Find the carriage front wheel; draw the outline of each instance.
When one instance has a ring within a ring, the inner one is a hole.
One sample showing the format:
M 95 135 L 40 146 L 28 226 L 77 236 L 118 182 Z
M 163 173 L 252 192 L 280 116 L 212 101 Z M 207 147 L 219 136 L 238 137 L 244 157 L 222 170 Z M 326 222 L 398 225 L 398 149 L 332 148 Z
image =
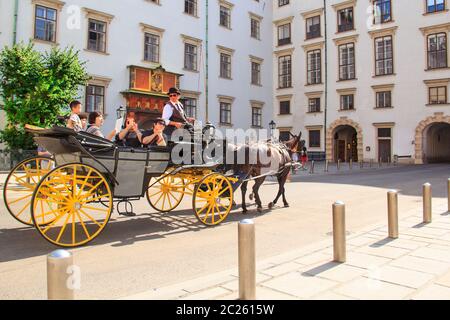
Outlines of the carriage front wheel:
M 32 200 L 31 213 L 32 219 L 39 233 L 49 242 L 62 247 L 75 247 L 87 244 L 95 238 L 102 232 L 110 218 L 113 207 L 113 199 L 109 183 L 97 169 L 83 164 L 75 163 L 61 166 L 49 172 L 40 182 L 36 188 Z
M 233 188 L 228 178 L 221 174 L 217 173 L 212 173 L 203 178 L 197 185 L 194 191 L 193 198 L 193 209 L 198 220 L 206 226 L 212 226 L 217 225 L 226 219 L 233 206 Z
M 147 200 L 152 208 L 162 213 L 166 213 L 171 211 L 175 209 L 181 202 L 183 198 L 186 191 L 186 187 L 184 179 L 176 176 L 168 176 L 155 182 L 152 178 L 150 182 L 151 187 L 149 187 L 146 193 Z
M 17 164 L 10 172 L 6 179 L 3 190 L 3 197 L 6 208 L 11 215 L 18 221 L 25 225 L 34 226 L 30 212 L 32 196 L 36 187 L 40 181 L 42 177 L 46 175 L 50 170 L 54 168 L 55 164 L 53 159 L 46 157 L 33 157 L 24 160 Z

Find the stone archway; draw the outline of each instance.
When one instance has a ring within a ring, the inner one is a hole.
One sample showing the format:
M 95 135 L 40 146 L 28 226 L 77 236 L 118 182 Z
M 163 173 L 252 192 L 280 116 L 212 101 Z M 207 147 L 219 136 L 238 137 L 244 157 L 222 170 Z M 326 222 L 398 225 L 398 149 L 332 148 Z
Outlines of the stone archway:
M 415 164 L 423 164 L 425 159 L 424 158 L 424 133 L 427 128 L 434 124 L 439 123 L 445 123 L 450 124 L 450 116 L 445 116 L 443 112 L 438 112 L 431 116 L 420 122 L 415 131 Z
M 342 117 L 339 119 L 334 121 L 329 127 L 327 131 L 326 140 L 326 157 L 329 161 L 333 159 L 333 137 L 337 128 L 343 126 L 349 126 L 353 127 L 356 131 L 357 135 L 357 148 L 358 158 L 360 161 L 363 160 L 363 136 L 362 129 L 360 125 L 354 121 L 346 117 Z

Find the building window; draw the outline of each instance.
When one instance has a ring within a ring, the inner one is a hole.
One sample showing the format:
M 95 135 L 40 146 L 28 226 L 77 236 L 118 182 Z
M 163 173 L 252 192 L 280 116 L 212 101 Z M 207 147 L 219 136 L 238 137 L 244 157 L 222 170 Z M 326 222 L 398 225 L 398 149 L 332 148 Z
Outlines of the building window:
M 447 87 L 443 86 L 439 87 L 430 87 L 429 90 L 429 104 L 447 104 Z
M 280 131 L 279 134 L 279 140 L 283 142 L 284 141 L 289 141 L 291 137 L 290 132 L 288 131 Z
M 391 108 L 392 106 L 391 91 L 383 91 L 379 92 L 376 92 L 376 108 Z
M 311 39 L 321 37 L 321 25 L 320 16 L 317 16 L 306 19 L 306 39 Z
M 261 127 L 262 125 L 262 112 L 261 108 L 257 107 L 252 107 L 252 126 L 255 127 Z
M 436 34 L 432 34 L 427 37 L 428 47 L 428 69 L 446 68 L 448 64 L 447 61 L 447 37 L 446 33 L 440 33 Z
M 96 51 L 101 52 L 106 52 L 106 35 L 107 23 L 89 18 L 88 44 L 88 50 Z
M 57 10 L 37 5 L 36 4 L 35 13 L 35 30 L 34 39 L 41 40 L 51 42 L 56 42 L 56 37 L 57 15 Z
M 308 111 L 309 113 L 313 113 L 320 112 L 321 110 L 321 99 L 319 98 L 309 98 L 308 103 Z
M 287 88 L 292 87 L 292 78 L 291 74 L 292 68 L 291 59 L 291 55 L 289 55 L 285 56 L 279 57 L 279 71 L 278 69 L 279 77 L 279 85 L 278 83 L 279 88 Z
M 191 71 L 197 71 L 197 64 L 198 58 L 197 59 L 198 54 L 197 52 L 199 48 L 195 45 L 187 43 L 185 43 L 185 51 L 184 68 Z
M 220 25 L 225 27 L 227 28 L 231 28 L 231 9 L 221 5 L 220 8 Z
M 349 7 L 349 8 L 342 9 L 338 11 L 338 32 L 343 32 L 351 30 L 355 29 L 354 28 L 354 22 L 353 7 Z
M 185 4 L 184 11 L 185 13 L 193 16 L 197 16 L 197 0 L 185 0 Z
M 390 128 L 378 128 L 378 138 L 391 138 L 392 136 L 392 129 Z
M 386 75 L 393 74 L 393 51 L 392 36 L 386 36 L 380 37 L 375 39 L 375 59 L 376 69 L 375 71 L 377 76 L 380 75 Z
M 231 55 L 225 53 L 221 53 L 220 56 L 220 77 L 228 79 L 231 79 Z
M 389 22 L 392 20 L 391 7 L 391 0 L 374 0 L 373 6 L 374 14 L 374 24 L 379 24 Z
M 261 85 L 261 64 L 257 62 L 252 61 L 251 64 L 251 83 L 255 85 Z
M 320 142 L 321 131 L 319 130 L 309 130 L 309 147 L 312 148 L 319 148 L 321 140 Z
M 251 37 L 256 39 L 260 39 L 260 21 L 254 18 L 251 18 Z
M 157 63 L 159 62 L 160 38 L 158 35 L 156 35 L 148 33 L 145 33 L 145 41 L 144 60 L 147 61 Z
M 220 123 L 223 124 L 230 125 L 231 123 L 231 104 L 226 102 L 220 102 Z
M 286 24 L 278 26 L 278 46 L 286 45 L 291 43 L 291 24 L 289 23 Z
M 309 85 L 314 84 L 320 84 L 321 82 L 321 51 L 322 50 L 318 49 L 317 50 L 309 51 L 307 54 L 307 82 Z
M 196 118 L 197 116 L 197 99 L 193 98 L 185 98 L 184 100 L 184 104 L 186 115 L 187 117 Z
M 354 43 L 347 43 L 349 44 L 339 45 L 339 80 L 346 80 L 355 79 L 355 56 Z
M 104 86 L 92 85 L 88 85 L 86 89 L 86 98 L 85 111 L 88 112 L 98 111 L 99 112 L 104 113 L 105 88 Z
M 349 94 L 347 95 L 341 95 L 340 100 L 340 110 L 354 110 L 354 96 L 353 94 Z
M 281 115 L 290 114 L 290 101 L 280 101 L 279 107 L 280 105 L 280 110 L 279 114 Z
M 290 4 L 289 3 L 289 0 L 278 0 L 278 6 L 280 7 L 286 5 Z
M 427 13 L 432 13 L 436 12 L 445 11 L 445 0 L 426 0 L 427 4 Z

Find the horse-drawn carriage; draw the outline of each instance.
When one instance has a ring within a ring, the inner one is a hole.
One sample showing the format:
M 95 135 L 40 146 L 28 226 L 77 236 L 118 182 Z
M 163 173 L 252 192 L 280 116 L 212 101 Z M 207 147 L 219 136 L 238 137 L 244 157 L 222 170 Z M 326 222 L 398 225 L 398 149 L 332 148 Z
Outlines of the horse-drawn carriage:
M 84 132 L 77 133 L 71 129 L 56 127 L 49 129 L 30 127 L 26 129 L 33 134 L 37 143 L 47 149 L 54 157 L 36 157 L 22 161 L 9 174 L 4 186 L 4 200 L 9 213 L 20 222 L 29 225 L 34 225 L 40 234 L 51 243 L 64 247 L 74 247 L 86 244 L 94 239 L 102 232 L 109 220 L 115 206 L 120 214 L 120 205 L 125 204 L 125 211 L 129 211 L 131 202 L 145 196 L 152 207 L 159 212 L 169 212 L 178 206 L 185 195 L 191 195 L 194 214 L 200 222 L 207 226 L 217 225 L 226 219 L 233 206 L 233 194 L 243 180 L 233 173 L 227 173 L 224 165 L 218 162 L 204 162 L 199 165 L 191 164 L 175 164 L 171 158 L 171 151 L 175 144 L 170 144 L 166 147 L 153 146 L 146 148 L 137 148 L 121 147 L 110 141 Z

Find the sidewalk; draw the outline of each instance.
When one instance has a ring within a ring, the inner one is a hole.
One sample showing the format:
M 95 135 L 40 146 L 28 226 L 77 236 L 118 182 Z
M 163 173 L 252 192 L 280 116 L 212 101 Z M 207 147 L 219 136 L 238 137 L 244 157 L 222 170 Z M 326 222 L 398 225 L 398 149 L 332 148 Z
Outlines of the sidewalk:
M 322 299 L 327 300 L 350 299 L 450 299 L 450 212 L 447 212 L 447 199 L 433 199 L 433 223 L 426 225 L 422 224 L 422 211 L 421 206 L 399 221 L 399 240 L 387 239 L 387 225 L 381 224 L 369 227 L 357 233 L 347 237 L 347 263 L 341 264 L 332 262 L 333 253 L 332 239 L 298 250 L 257 262 L 257 299 L 263 300 L 292 299 Z M 155 289 L 122 299 L 169 299 L 206 300 L 210 299 L 233 300 L 238 299 L 238 273 L 237 268 L 174 285 Z M 256 224 L 256 242 L 258 238 L 258 228 Z

